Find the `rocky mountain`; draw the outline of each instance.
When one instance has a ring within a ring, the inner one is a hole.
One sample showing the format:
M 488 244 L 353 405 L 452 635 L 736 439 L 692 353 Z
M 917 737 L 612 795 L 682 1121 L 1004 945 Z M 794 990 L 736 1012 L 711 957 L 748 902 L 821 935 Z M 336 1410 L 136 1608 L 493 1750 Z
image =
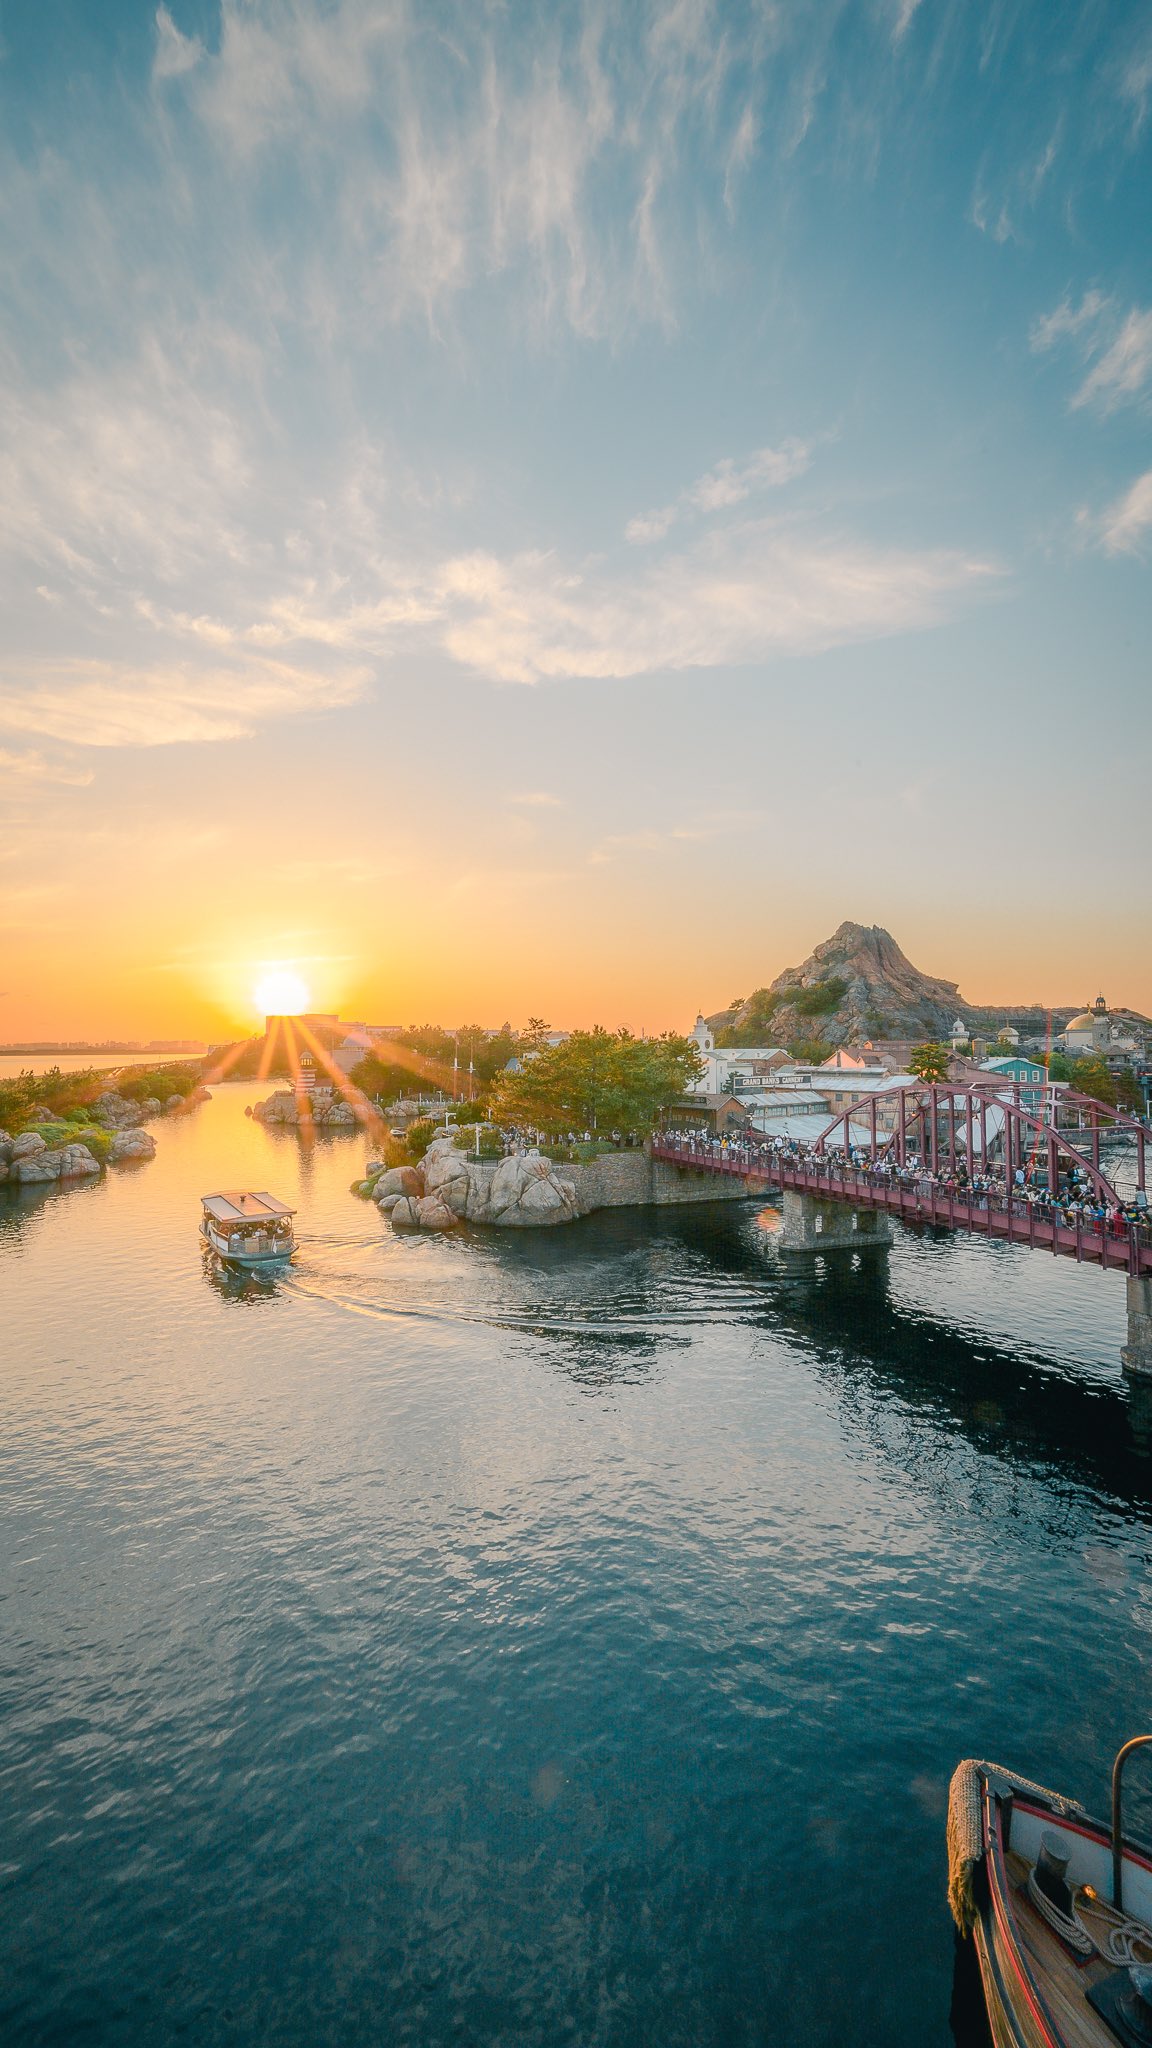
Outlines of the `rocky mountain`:
M 882 1039 L 945 1039 L 956 1016 L 974 1016 L 955 983 L 923 973 L 910 962 L 890 933 L 881 927 L 845 921 L 831 937 L 818 946 L 799 967 L 788 968 L 771 983 L 740 1004 L 709 1019 L 712 1028 L 732 1042 L 786 1044 L 813 1038 L 835 1045 Z

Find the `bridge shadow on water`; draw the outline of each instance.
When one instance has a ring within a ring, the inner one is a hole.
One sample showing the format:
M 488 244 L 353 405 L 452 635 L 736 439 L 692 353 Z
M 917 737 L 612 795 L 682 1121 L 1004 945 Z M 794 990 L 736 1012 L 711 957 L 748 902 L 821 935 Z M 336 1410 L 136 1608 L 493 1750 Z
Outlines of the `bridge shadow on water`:
M 502 1291 L 527 1296 L 522 1326 L 554 1339 L 556 1365 L 590 1389 L 644 1378 L 661 1366 L 670 1346 L 691 1342 L 694 1325 L 721 1322 L 803 1346 L 820 1381 L 835 1382 L 852 1403 L 857 1426 L 868 1430 L 868 1402 L 910 1413 L 963 1440 L 983 1456 L 1017 1468 L 1025 1464 L 1141 1515 L 1152 1512 L 1152 1387 L 1117 1374 L 1114 1381 L 1060 1360 L 902 1304 L 889 1281 L 889 1253 L 833 1251 L 808 1256 L 782 1252 L 748 1204 L 705 1204 L 683 1208 L 598 1212 L 572 1231 L 490 1234 L 484 1254 L 501 1268 Z M 916 1234 L 945 1256 L 964 1242 L 944 1231 Z

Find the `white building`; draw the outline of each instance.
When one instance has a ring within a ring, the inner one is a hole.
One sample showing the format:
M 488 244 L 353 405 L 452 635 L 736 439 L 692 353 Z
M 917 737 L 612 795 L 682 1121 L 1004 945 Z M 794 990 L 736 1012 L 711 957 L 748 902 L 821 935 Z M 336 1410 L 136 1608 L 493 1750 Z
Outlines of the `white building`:
M 688 1093 L 722 1095 L 742 1093 L 769 1085 L 775 1075 L 792 1066 L 790 1055 L 781 1047 L 740 1047 L 716 1048 L 713 1033 L 701 1013 L 689 1038 L 699 1052 L 704 1069 L 701 1079 L 690 1084 Z
M 1072 1056 L 1097 1053 L 1113 1057 L 1129 1055 L 1139 1050 L 1136 1039 L 1122 1022 L 1111 1017 L 1105 999 L 1101 993 L 1090 1008 L 1070 1019 L 1060 1037 L 1063 1049 Z

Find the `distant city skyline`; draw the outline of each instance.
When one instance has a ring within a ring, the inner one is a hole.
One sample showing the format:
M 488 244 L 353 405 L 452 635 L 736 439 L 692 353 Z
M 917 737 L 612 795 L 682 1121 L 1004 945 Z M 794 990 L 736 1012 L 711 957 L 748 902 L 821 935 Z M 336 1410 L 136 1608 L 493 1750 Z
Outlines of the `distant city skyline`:
M 51 0 L 0 11 L 0 557 L 6 628 L 0 667 L 0 1038 L 218 1036 L 258 1019 L 254 992 L 271 971 L 300 976 L 312 1007 L 352 1016 L 503 1016 L 679 1029 L 798 962 L 845 918 L 886 925 L 913 960 L 980 1003 L 1110 1000 L 1149 1011 L 1149 550 L 1152 545 L 1152 18 L 1136 3 L 823 0 L 775 11 L 754 0 L 566 0 L 555 8 L 391 0 Z

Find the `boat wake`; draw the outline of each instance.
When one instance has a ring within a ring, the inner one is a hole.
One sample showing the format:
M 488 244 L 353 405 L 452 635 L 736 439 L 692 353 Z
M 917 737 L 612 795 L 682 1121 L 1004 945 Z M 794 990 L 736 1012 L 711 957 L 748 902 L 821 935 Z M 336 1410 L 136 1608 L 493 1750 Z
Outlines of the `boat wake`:
M 619 1314 L 590 1316 L 544 1314 L 531 1310 L 465 1310 L 425 1303 L 407 1305 L 371 1302 L 330 1287 L 312 1285 L 294 1272 L 282 1277 L 281 1288 L 299 1297 L 379 1321 L 412 1321 L 451 1325 L 473 1324 L 530 1334 L 603 1339 L 611 1342 L 657 1336 L 662 1343 L 690 1347 L 691 1336 L 669 1330 L 668 1322 L 684 1320 L 678 1315 L 666 1320 L 658 1316 Z

